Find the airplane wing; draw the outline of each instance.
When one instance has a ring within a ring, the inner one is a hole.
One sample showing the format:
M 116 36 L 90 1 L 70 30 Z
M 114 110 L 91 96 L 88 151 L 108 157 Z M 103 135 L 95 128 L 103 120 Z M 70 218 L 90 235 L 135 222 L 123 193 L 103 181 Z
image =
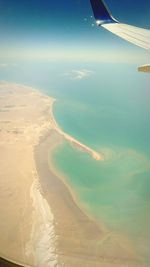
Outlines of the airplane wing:
M 118 22 L 111 14 L 106 6 L 102 0 L 90 0 L 96 21 L 96 25 L 101 26 L 122 38 L 134 44 L 150 51 L 150 30 L 136 27 Z M 138 71 L 150 72 L 150 64 L 139 67 Z

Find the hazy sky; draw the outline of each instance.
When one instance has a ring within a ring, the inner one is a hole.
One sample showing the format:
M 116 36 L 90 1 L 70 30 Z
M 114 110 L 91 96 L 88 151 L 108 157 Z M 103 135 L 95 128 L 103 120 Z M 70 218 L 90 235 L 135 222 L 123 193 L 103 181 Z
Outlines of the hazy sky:
M 143 49 L 137 48 L 114 36 L 103 29 L 99 29 L 92 23 L 95 23 L 92 17 L 92 12 L 89 0 L 67 0 L 63 1 L 41 0 L 28 0 L 24 1 L 18 0 L 0 0 L 0 34 L 1 38 L 0 51 L 1 49 L 0 56 L 5 58 L 11 56 L 15 57 L 24 55 L 24 57 L 47 57 L 48 53 L 51 56 L 61 58 L 69 58 L 78 56 L 82 59 L 87 58 L 91 59 L 92 57 L 96 59 L 97 55 L 101 55 L 102 59 L 106 58 L 104 54 L 108 53 L 108 57 L 114 61 L 115 57 L 121 60 L 121 54 L 124 60 L 126 59 L 127 55 L 133 60 L 138 61 L 137 56 L 139 53 L 139 60 L 145 59 L 148 55 Z M 149 16 L 150 12 L 150 0 L 136 1 L 127 0 L 125 1 L 121 1 L 107 0 L 106 2 L 113 15 L 122 22 L 142 27 L 149 28 L 150 24 Z

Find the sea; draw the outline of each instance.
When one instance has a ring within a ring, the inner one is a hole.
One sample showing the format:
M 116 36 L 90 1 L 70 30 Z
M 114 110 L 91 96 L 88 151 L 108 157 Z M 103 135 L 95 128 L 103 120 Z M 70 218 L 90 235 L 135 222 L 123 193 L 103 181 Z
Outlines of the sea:
M 24 84 L 39 89 L 44 93 L 53 97 L 57 100 L 54 105 L 53 110 L 56 121 L 63 130 L 84 144 L 103 154 L 104 161 L 96 161 L 88 154 L 64 140 L 53 152 L 52 159 L 55 168 L 62 174 L 75 196 L 78 203 L 82 209 L 92 217 L 100 224 L 102 224 L 115 235 L 121 235 L 128 238 L 140 256 L 149 259 L 150 237 L 150 130 L 150 74 L 138 73 L 136 64 L 119 64 L 92 62 L 61 62 L 55 61 L 47 62 L 29 62 L 18 62 L 0 70 L 0 79 L 12 82 Z

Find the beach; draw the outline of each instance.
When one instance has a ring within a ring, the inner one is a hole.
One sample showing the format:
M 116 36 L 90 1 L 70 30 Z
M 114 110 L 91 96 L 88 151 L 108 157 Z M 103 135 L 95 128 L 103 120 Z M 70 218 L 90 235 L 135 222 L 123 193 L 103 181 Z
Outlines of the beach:
M 103 155 L 65 133 L 59 127 L 54 118 L 52 110 L 55 99 L 49 97 L 30 87 L 4 82 L 0 82 L 0 157 L 1 167 L 0 172 L 1 176 L 0 185 L 0 214 L 1 218 L 0 223 L 0 256 L 14 261 L 19 264 L 26 266 L 53 267 L 57 266 L 76 267 L 95 267 L 99 266 L 104 267 L 127 267 L 141 266 L 141 262 L 132 247 L 124 245 L 120 238 L 113 235 L 110 230 L 105 229 L 98 224 L 83 211 L 73 197 L 69 189 L 63 181 L 58 173 L 53 171 L 49 162 L 49 153 L 52 153 L 54 148 L 60 144 L 64 139 L 73 144 L 75 149 L 80 149 L 82 153 L 88 153 L 96 160 L 104 160 Z
M 28 264 L 32 266 L 50 266 L 45 264 L 47 260 L 46 252 L 53 258 L 52 263 L 55 264 L 57 255 L 52 257 L 55 240 L 55 236 L 53 226 L 53 216 L 48 204 L 41 194 L 39 181 L 34 158 L 34 148 L 39 142 L 39 138 L 45 131 L 50 130 L 50 126 L 48 114 L 49 109 L 53 100 L 44 96 L 32 88 L 15 84 L 0 82 L 0 107 L 1 105 L 0 122 L 1 127 L 0 136 L 0 155 L 1 167 L 0 171 L 1 175 L 0 188 L 0 212 L 1 216 L 0 225 L 0 252 L 1 256 L 16 261 L 21 264 Z M 45 251 L 43 253 L 43 247 Z

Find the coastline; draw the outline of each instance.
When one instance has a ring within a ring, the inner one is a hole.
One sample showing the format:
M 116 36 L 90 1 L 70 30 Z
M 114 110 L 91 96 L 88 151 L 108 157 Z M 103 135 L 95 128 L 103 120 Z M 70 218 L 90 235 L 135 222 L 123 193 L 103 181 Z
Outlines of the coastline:
M 52 108 L 50 110 L 50 121 L 52 126 L 55 131 L 59 134 L 66 140 L 73 144 L 78 148 L 91 155 L 94 159 L 98 161 L 100 160 L 104 160 L 103 155 L 99 153 L 93 149 L 86 145 L 82 143 L 70 135 L 64 132 L 58 125 L 54 117 L 53 112 L 53 105 L 56 100 L 54 99 L 53 98 Z
M 1 202 L 0 209 L 1 213 L 0 232 L 1 237 L 0 246 L 0 252 L 8 258 L 17 259 L 25 265 L 44 267 L 62 266 L 71 267 L 90 267 L 94 266 L 109 267 L 127 267 L 141 266 L 133 252 L 122 246 L 114 236 L 100 228 L 94 221 L 83 212 L 74 200 L 68 188 L 60 177 L 55 174 L 48 163 L 48 154 L 50 149 L 57 145 L 65 139 L 73 143 L 84 151 L 91 154 L 94 158 L 100 160 L 97 156 L 96 152 L 82 144 L 62 131 L 57 124 L 52 113 L 52 107 L 55 100 L 49 97 L 44 95 L 35 89 L 20 85 L 0 82 L 2 108 L 1 113 L 1 123 L 3 127 L 0 133 L 1 134 L 0 145 L 3 151 L 0 155 L 0 159 L 2 163 L 1 171 L 5 179 L 0 183 L 1 197 Z M 9 164 L 9 169 L 5 167 Z
M 51 207 L 55 220 L 55 228 L 57 239 L 57 248 L 58 262 L 65 264 L 63 265 L 69 267 L 84 266 L 95 267 L 99 266 L 110 267 L 114 266 L 121 267 L 128 266 L 132 267 L 137 266 L 141 267 L 132 250 L 119 243 L 117 237 L 113 236 L 109 231 L 105 232 L 93 219 L 86 215 L 72 196 L 68 187 L 61 177 L 55 174 L 48 163 L 49 148 L 53 148 L 54 144 L 59 144 L 61 141 L 60 136 L 54 131 L 50 132 L 41 141 L 35 150 L 35 158 L 41 186 L 45 197 Z
M 90 214 L 85 207 L 82 206 L 75 193 L 73 189 L 67 180 L 66 176 L 59 170 L 58 170 L 53 161 L 53 151 L 54 153 L 55 149 L 59 149 L 59 145 L 60 145 L 66 140 L 62 138 L 63 139 L 59 142 L 56 142 L 56 144 L 50 145 L 48 151 L 48 165 L 50 170 L 56 177 L 60 179 L 67 189 L 69 193 L 70 194 L 72 199 L 78 208 L 86 215 L 89 220 L 93 221 L 96 226 L 101 229 L 102 232 L 108 232 L 108 229 L 106 229 L 105 225 L 99 222 L 98 224 L 94 217 L 91 215 Z
M 35 163 L 34 156 L 34 148 L 39 142 L 40 138 L 46 131 L 52 129 L 49 120 L 49 109 L 52 105 L 53 99 L 42 94 L 33 88 L 18 84 L 3 82 L 0 82 L 0 103 L 1 107 L 0 112 L 0 155 L 1 167 L 0 171 L 1 175 L 0 186 L 0 212 L 1 216 L 0 225 L 0 254 L 2 258 L 11 259 L 12 262 L 16 262 L 21 265 L 30 266 L 42 266 L 47 267 L 55 266 L 57 261 L 57 254 L 55 250 L 55 233 L 53 220 L 54 220 L 50 207 L 42 194 Z

